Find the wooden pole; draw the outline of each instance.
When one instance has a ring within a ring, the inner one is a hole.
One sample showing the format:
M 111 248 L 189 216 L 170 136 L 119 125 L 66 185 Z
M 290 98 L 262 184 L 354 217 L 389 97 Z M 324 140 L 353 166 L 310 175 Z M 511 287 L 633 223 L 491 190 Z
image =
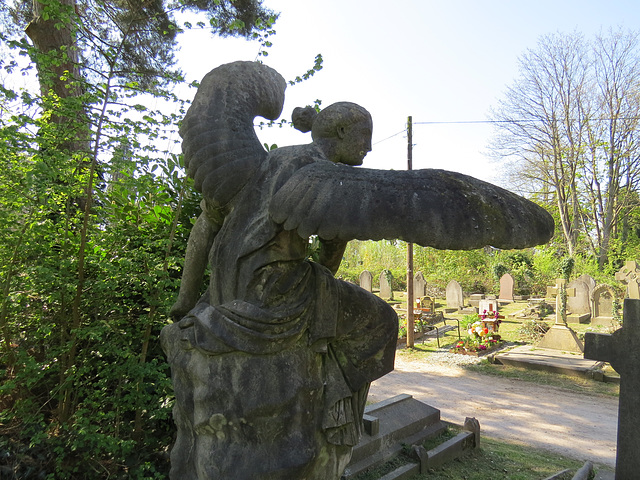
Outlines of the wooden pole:
M 413 260 L 413 244 L 409 242 L 407 245 L 407 345 L 406 343 L 407 348 L 414 348 L 414 317 L 413 313 L 414 309 Z M 407 127 L 408 149 L 408 170 L 412 170 L 412 116 L 408 116 Z

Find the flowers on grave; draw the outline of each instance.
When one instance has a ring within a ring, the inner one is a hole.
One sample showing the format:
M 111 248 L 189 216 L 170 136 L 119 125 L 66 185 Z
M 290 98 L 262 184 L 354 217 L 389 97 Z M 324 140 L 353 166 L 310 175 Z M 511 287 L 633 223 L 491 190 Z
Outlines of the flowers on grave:
M 486 311 L 488 310 L 484 310 L 482 314 L 479 314 L 479 317 L 482 322 L 491 321 L 493 321 L 496 326 L 496 332 L 499 327 L 499 326 L 502 322 L 502 321 L 497 311 L 489 312 Z
M 472 324 L 468 330 L 468 332 L 469 336 L 473 336 L 480 337 L 486 336 L 488 333 L 488 329 L 484 327 L 484 325 L 482 321 L 477 321 Z
M 450 349 L 451 353 L 474 354 L 485 353 L 496 348 L 503 343 L 500 336 L 496 332 L 501 321 L 498 317 L 497 313 L 491 312 L 494 316 L 490 318 L 485 310 L 480 316 L 478 320 L 469 325 L 467 332 L 468 336 L 464 339 L 457 342 Z M 489 321 L 493 325 L 491 329 L 487 326 Z

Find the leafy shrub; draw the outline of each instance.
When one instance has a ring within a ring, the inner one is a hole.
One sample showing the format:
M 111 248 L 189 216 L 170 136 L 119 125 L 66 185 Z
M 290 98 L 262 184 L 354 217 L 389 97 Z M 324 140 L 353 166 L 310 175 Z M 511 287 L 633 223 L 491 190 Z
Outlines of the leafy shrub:
M 541 340 L 550 328 L 550 325 L 546 322 L 538 320 L 525 320 L 522 324 L 518 329 L 518 334 L 520 339 L 528 343 L 532 343 L 536 344 Z

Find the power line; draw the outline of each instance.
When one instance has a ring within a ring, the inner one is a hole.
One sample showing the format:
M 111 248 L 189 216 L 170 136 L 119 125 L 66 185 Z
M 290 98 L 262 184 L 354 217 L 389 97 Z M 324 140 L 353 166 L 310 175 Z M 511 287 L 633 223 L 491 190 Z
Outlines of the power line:
M 374 143 L 372 144 L 375 145 L 376 145 L 392 138 L 406 132 L 406 128 L 396 133 L 385 138 Z
M 470 120 L 448 121 L 433 121 L 411 122 L 415 125 L 454 125 L 477 124 L 512 124 L 533 123 L 548 122 L 548 119 L 510 119 L 506 120 Z M 584 120 L 585 122 L 594 121 L 609 121 L 618 120 L 623 121 L 636 120 L 634 121 L 640 120 L 640 116 L 635 116 L 633 117 L 609 118 L 599 118 Z M 398 135 L 406 133 L 407 129 L 406 128 L 372 144 L 375 145 L 384 142 Z
M 414 125 L 425 125 L 448 124 L 492 124 L 511 123 L 511 124 L 539 122 L 550 122 L 550 119 L 508 119 L 506 120 L 476 120 L 444 121 L 413 122 Z M 633 116 L 631 117 L 605 118 L 595 118 L 579 120 L 574 119 L 570 121 L 581 121 L 585 123 L 592 121 L 610 121 L 617 120 L 621 121 L 636 120 L 640 120 L 640 116 Z M 562 121 L 565 119 L 557 119 L 556 122 Z

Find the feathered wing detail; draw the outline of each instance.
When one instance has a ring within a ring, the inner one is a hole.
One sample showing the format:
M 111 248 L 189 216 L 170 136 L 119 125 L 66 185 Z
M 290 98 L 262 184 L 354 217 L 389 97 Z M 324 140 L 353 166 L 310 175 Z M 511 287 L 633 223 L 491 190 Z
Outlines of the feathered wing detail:
M 302 238 L 315 234 L 324 239 L 347 241 L 353 239 L 397 239 L 442 249 L 473 249 L 489 245 L 500 248 L 521 248 L 546 243 L 554 233 L 554 220 L 545 210 L 528 200 L 504 189 L 463 174 L 441 170 L 431 169 L 409 171 L 375 170 L 319 161 L 301 168 L 277 191 L 270 205 L 270 215 L 287 230 L 296 230 Z
M 196 190 L 202 191 L 212 206 L 224 206 L 246 183 L 267 155 L 254 130 L 253 121 L 256 116 L 274 120 L 280 116 L 283 107 L 286 82 L 275 70 L 256 62 L 235 62 L 220 66 L 207 74 L 202 81 L 180 129 L 183 140 L 183 152 L 188 175 L 194 178 Z

